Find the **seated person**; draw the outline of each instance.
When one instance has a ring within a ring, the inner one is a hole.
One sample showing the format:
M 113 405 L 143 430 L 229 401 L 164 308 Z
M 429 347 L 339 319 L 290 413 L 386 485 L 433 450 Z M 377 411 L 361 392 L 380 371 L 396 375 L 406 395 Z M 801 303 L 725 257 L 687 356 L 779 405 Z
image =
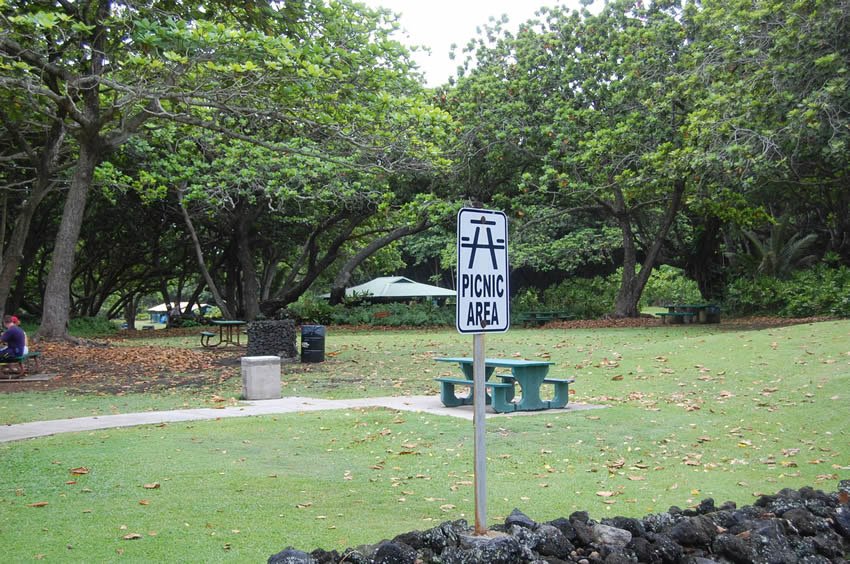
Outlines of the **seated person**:
M 3 323 L 7 330 L 0 335 L 0 343 L 5 346 L 0 349 L 0 362 L 9 362 L 25 354 L 27 350 L 27 338 L 25 332 L 16 324 L 17 319 L 15 316 L 5 315 L 3 319 Z
M 28 344 L 28 337 L 24 331 L 24 343 L 23 354 L 26 355 L 29 353 Z M 20 319 L 16 316 L 13 315 L 12 318 L 13 323 L 17 326 L 20 327 Z

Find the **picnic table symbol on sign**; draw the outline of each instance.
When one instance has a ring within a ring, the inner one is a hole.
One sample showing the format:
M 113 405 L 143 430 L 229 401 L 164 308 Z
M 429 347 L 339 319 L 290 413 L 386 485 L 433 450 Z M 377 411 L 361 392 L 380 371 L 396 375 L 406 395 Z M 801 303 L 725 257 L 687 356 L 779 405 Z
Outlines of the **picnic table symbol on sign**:
M 489 253 L 492 261 L 492 267 L 494 270 L 498 269 L 498 264 L 495 250 L 505 250 L 505 240 L 502 238 L 497 238 L 494 244 L 491 227 L 496 225 L 495 221 L 488 220 L 482 216 L 479 220 L 473 219 L 469 223 L 476 225 L 472 243 L 461 243 L 461 248 L 470 248 L 471 252 L 469 258 L 468 269 L 472 269 L 474 265 L 477 252 L 480 249 L 489 249 Z M 488 244 L 479 244 L 481 225 L 487 226 L 486 229 Z M 470 236 L 462 236 L 461 241 L 470 241 Z

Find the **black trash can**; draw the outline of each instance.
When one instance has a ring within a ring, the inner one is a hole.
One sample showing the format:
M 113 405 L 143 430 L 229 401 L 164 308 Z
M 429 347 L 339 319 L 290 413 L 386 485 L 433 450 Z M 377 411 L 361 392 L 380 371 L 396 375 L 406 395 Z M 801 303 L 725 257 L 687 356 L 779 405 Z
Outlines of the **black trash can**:
M 308 363 L 323 362 L 325 351 L 325 327 L 321 325 L 303 325 L 301 329 L 301 363 Z

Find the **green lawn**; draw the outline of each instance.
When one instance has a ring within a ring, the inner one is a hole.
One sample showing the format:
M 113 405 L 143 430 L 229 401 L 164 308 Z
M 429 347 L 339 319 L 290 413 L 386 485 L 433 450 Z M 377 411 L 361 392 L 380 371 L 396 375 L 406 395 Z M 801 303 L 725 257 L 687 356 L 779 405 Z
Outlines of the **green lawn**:
M 429 528 L 446 519 L 472 518 L 472 425 L 466 420 L 381 410 L 329 412 L 141 427 L 53 437 L 0 445 L 0 536 L 9 562 L 40 558 L 76 562 L 105 561 L 260 561 L 288 545 L 307 550 L 369 544 L 408 530 Z M 489 522 L 500 521 L 516 506 L 538 521 L 568 515 L 579 508 L 589 510 L 594 518 L 617 515 L 636 516 L 697 503 L 705 497 L 751 504 L 756 494 L 809 485 L 834 491 L 838 480 L 850 478 L 850 432 L 847 427 L 850 380 L 850 320 L 755 331 L 730 330 L 720 325 L 598 330 L 516 330 L 486 337 L 489 355 L 551 357 L 558 375 L 576 377 L 574 400 L 608 405 L 604 410 L 490 419 L 487 426 Z M 285 390 L 292 394 L 334 397 L 436 392 L 430 379 L 452 368 L 431 362 L 433 355 L 468 354 L 472 341 L 451 331 L 355 332 L 330 329 L 327 342 L 328 363 L 284 368 Z M 24 396 L 5 395 L 4 407 Z M 89 472 L 75 476 L 69 470 L 84 466 Z

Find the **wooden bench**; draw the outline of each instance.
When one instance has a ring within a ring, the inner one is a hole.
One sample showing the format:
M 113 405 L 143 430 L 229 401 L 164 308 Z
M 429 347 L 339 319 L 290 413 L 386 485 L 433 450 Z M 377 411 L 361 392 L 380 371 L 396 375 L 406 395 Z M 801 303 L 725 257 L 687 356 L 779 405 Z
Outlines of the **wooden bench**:
M 662 319 L 662 323 L 673 324 L 691 323 L 697 316 L 697 314 L 693 312 L 664 312 L 656 314 Z
M 449 378 L 441 377 L 434 380 L 441 383 L 441 401 L 447 407 L 456 407 L 462 405 L 469 405 L 473 402 L 471 393 L 466 397 L 458 398 L 455 393 L 455 386 L 466 386 L 472 388 L 474 381 L 463 378 Z M 492 396 L 492 400 L 486 403 L 491 403 L 495 411 L 500 412 L 513 411 L 515 408 L 511 401 L 514 395 L 514 386 L 513 382 L 509 383 L 503 382 L 485 382 L 485 387 L 491 391 Z
M 567 379 L 543 378 L 543 384 L 553 384 L 555 393 L 553 399 L 548 402 L 550 408 L 565 408 L 569 400 L 569 385 L 575 382 L 575 379 Z M 506 374 L 495 374 L 504 381 L 515 382 L 515 376 Z
M 38 351 L 30 351 L 29 353 L 16 357 L 0 360 L 0 364 L 17 364 L 18 368 L 17 377 L 25 376 L 28 372 L 27 366 L 30 360 L 34 362 L 36 371 L 40 371 L 39 364 L 39 358 L 42 354 Z

